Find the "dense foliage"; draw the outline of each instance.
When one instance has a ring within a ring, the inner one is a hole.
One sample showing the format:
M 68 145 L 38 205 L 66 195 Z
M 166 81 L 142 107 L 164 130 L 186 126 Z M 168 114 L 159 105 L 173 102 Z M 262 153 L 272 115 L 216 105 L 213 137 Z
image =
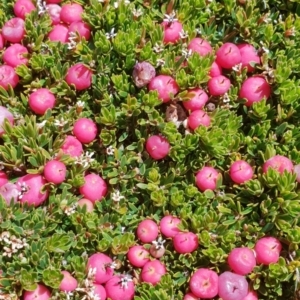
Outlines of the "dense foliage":
M 272 236 L 279 239 L 283 247 L 279 261 L 268 266 L 257 265 L 247 279 L 251 287 L 258 291 L 259 299 L 296 299 L 299 288 L 300 244 L 300 190 L 294 173 L 285 172 L 281 174 L 271 169 L 263 174 L 262 167 L 265 161 L 276 154 L 290 158 L 294 165 L 300 164 L 300 51 L 300 1 L 175 0 L 170 2 L 154 0 L 115 1 L 77 0 L 84 8 L 83 20 L 92 28 L 91 40 L 76 40 L 75 46 L 49 41 L 47 36 L 51 29 L 51 20 L 47 13 L 30 12 L 25 21 L 26 34 L 21 43 L 27 47 L 29 63 L 15 68 L 21 82 L 14 88 L 0 88 L 0 103 L 14 114 L 15 124 L 4 123 L 5 133 L 1 138 L 0 153 L 1 166 L 11 182 L 27 174 L 43 174 L 45 163 L 55 156 L 67 165 L 67 179 L 59 185 L 47 183 L 44 189 L 49 189 L 49 199 L 37 208 L 20 202 L 8 204 L 0 198 L 0 239 L 1 299 L 20 299 L 25 290 L 34 290 L 40 281 L 52 289 L 52 299 L 67 299 L 67 294 L 58 290 L 62 277 L 61 270 L 69 270 L 83 287 L 88 256 L 96 252 L 104 252 L 120 263 L 115 273 L 127 272 L 136 278 L 136 300 L 181 299 L 188 289 L 189 276 L 200 267 L 210 268 L 218 273 L 228 270 L 227 257 L 232 249 L 243 246 L 253 248 L 258 239 L 264 236 Z M 215 55 L 200 56 L 195 53 L 187 57 L 186 47 L 190 40 L 197 36 L 209 41 L 215 51 L 225 42 L 241 43 L 246 42 L 257 48 L 262 62 L 255 70 L 255 74 L 263 74 L 271 87 L 272 92 L 270 98 L 246 107 L 238 95 L 242 83 L 248 76 L 246 70 L 226 70 L 226 75 L 232 83 L 225 102 L 223 96 L 211 96 L 205 108 L 212 121 L 209 127 L 202 126 L 188 133 L 182 125 L 177 126 L 166 116 L 171 103 L 161 103 L 156 92 L 136 87 L 131 74 L 136 63 L 146 61 L 154 66 L 157 74 L 170 75 L 177 81 L 180 91 L 176 98 L 178 103 L 187 99 L 187 89 L 198 87 L 207 90 L 208 74 Z M 166 253 L 160 260 L 166 265 L 167 273 L 156 286 L 138 282 L 140 269 L 130 267 L 126 257 L 129 248 L 138 243 L 135 233 L 140 221 L 149 218 L 157 222 L 167 213 L 181 218 L 181 228 L 196 233 L 199 239 L 198 249 L 190 254 L 177 254 L 170 239 L 165 242 Z M 65 155 L 61 150 L 65 137 L 72 134 L 74 122 L 83 116 L 97 122 L 98 136 L 94 141 L 84 145 L 85 160 Z M 86 208 L 75 205 L 81 197 L 79 190 L 87 173 L 98 173 L 108 185 L 108 192 L 101 201 L 96 201 L 93 212 L 87 213 Z M 93 73 L 91 88 L 79 91 L 65 81 L 68 68 L 78 62 L 84 63 Z M 28 97 L 34 90 L 48 87 L 56 97 L 55 107 L 42 115 L 35 114 L 28 104 Z M 163 45 L 163 29 L 160 22 L 174 10 L 186 33 L 176 44 Z M 152 160 L 145 148 L 147 138 L 155 134 L 161 134 L 169 141 L 171 148 L 168 156 L 161 160 Z M 199 191 L 195 183 L 195 173 L 205 166 L 215 167 L 220 173 L 216 190 Z M 228 173 L 230 165 L 238 159 L 243 159 L 253 167 L 255 177 L 241 185 L 233 183 Z M 0 27 L 13 16 L 14 0 L 2 0 L 0 6 Z M 27 242 L 15 254 L 7 255 L 6 233 Z M 75 290 L 71 299 L 83 299 L 84 292 Z

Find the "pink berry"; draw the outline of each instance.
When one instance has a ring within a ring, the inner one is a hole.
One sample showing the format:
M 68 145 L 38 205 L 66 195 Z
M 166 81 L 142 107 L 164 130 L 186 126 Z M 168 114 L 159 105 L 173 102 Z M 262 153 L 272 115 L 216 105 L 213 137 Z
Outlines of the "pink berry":
M 159 242 L 156 244 L 152 244 L 150 247 L 149 251 L 152 257 L 153 257 L 158 259 L 164 256 L 166 249 L 164 248 L 163 243 L 159 243 Z
M 196 175 L 196 184 L 199 189 L 203 192 L 208 189 L 213 190 L 217 189 L 216 188 L 216 184 L 219 173 L 217 170 L 212 167 L 203 167 Z
M 106 282 L 105 287 L 106 293 L 108 298 L 112 300 L 131 300 L 134 298 L 135 292 L 135 288 L 134 284 L 130 275 L 116 275 Z
M 295 165 L 293 171 L 294 169 L 294 173 L 296 174 L 296 177 L 297 175 L 296 180 L 299 184 L 300 182 L 300 164 L 296 164 L 298 165 Z M 0 123 L 1 125 L 1 120 Z
M 68 27 L 65 27 L 67 26 L 60 24 L 56 24 L 58 25 L 54 25 L 51 31 L 49 32 L 48 37 L 50 41 L 55 42 L 67 43 L 68 41 Z
M 84 177 L 85 183 L 79 189 L 81 195 L 86 198 L 92 201 L 92 202 L 101 201 L 105 196 L 107 192 L 107 184 L 99 175 L 92 173 L 90 174 L 89 174 Z
M 131 265 L 135 267 L 142 268 L 149 260 L 150 255 L 148 250 L 146 250 L 143 246 L 139 245 L 134 245 L 136 246 L 132 246 L 127 253 L 127 257 Z
M 84 90 L 89 88 L 91 86 L 92 82 L 92 71 L 82 63 L 78 63 L 70 67 L 68 71 L 65 79 L 66 81 L 69 85 L 74 84 L 76 89 L 80 91 L 80 90 Z
M 4 125 L 4 121 L 7 120 L 13 127 L 14 123 L 14 117 L 12 113 L 5 107 L 4 106 L 0 106 L 0 138 L 5 132 L 2 126 Z
M 139 62 L 135 64 L 132 75 L 135 85 L 139 88 L 141 88 L 149 84 L 150 81 L 156 76 L 156 72 L 154 67 L 149 63 L 145 61 L 141 62 Z
M 271 168 L 277 171 L 281 174 L 285 171 L 290 172 L 290 173 L 293 172 L 293 168 L 294 168 L 293 164 L 291 161 L 291 160 L 284 156 L 280 155 L 275 155 L 267 160 L 263 165 L 263 172 L 266 173 L 269 168 Z
M 208 96 L 206 93 L 206 92 L 199 88 L 196 88 L 188 90 L 188 94 L 190 97 L 188 101 L 183 101 L 182 103 L 186 110 L 194 111 L 197 110 L 203 109 L 208 100 Z
M 79 157 L 83 152 L 83 147 L 80 141 L 73 136 L 69 135 L 67 136 L 66 136 L 65 140 L 61 148 L 64 153 L 69 155 L 72 157 Z
M 49 190 L 47 189 L 43 192 L 41 191 L 42 187 L 48 182 L 41 175 L 35 174 L 28 174 L 22 177 L 21 177 L 17 180 L 17 184 L 19 191 L 21 194 L 19 197 L 19 201 L 22 203 L 28 203 L 29 205 L 33 205 L 36 207 L 40 205 L 47 200 L 47 199 L 49 195 Z
M 146 142 L 146 149 L 149 154 L 153 159 L 158 160 L 165 158 L 168 154 L 170 150 L 170 145 L 166 138 L 159 135 L 154 135 L 150 137 L 149 137 Z
M 165 75 L 159 75 L 155 77 L 149 82 L 148 89 L 149 91 L 154 90 L 158 91 L 158 98 L 163 102 L 165 103 L 170 101 L 171 99 L 171 95 L 176 95 L 179 91 L 179 87 L 176 81 L 171 76 Z
M 23 19 L 16 17 L 9 20 L 3 25 L 2 30 L 2 34 L 4 39 L 12 43 L 20 43 L 24 37 L 25 35 L 25 23 Z
M 198 247 L 199 243 L 198 238 L 198 236 L 192 232 L 180 232 L 176 234 L 173 239 L 173 244 L 175 251 L 181 254 L 191 253 L 195 251 Z
M 246 275 L 252 272 L 252 271 L 256 265 L 256 261 L 254 251 L 246 247 L 241 247 L 243 248 L 236 248 L 232 250 L 229 254 L 228 259 L 228 263 L 231 269 L 237 274 L 242 275 Z
M 202 110 L 198 109 L 200 110 L 195 110 L 189 115 L 188 120 L 188 124 L 189 128 L 193 130 L 197 129 L 200 125 L 207 127 L 209 127 L 211 122 L 210 118 L 206 112 Z
M 242 59 L 241 61 L 242 65 L 242 68 L 247 68 L 247 72 L 252 72 L 255 70 L 254 67 L 249 63 L 254 63 L 259 65 L 261 62 L 260 58 L 255 49 L 252 45 L 245 43 L 237 45 L 238 49 L 239 48 Z
M 235 183 L 240 184 L 244 183 L 249 180 L 252 179 L 253 175 L 253 170 L 250 164 L 243 160 L 238 160 L 231 164 L 229 172 L 230 177 Z
M 165 21 L 160 25 L 162 25 L 164 32 L 163 42 L 166 44 L 173 44 L 177 42 L 180 38 L 180 32 L 181 32 L 183 28 L 181 23 L 177 21 L 171 22 Z
M 49 289 L 45 286 L 41 284 L 38 284 L 36 289 L 33 291 L 25 291 L 23 295 L 23 300 L 46 300 L 50 299 L 51 295 L 51 293 Z
M 8 178 L 5 172 L 1 171 L 0 172 L 0 187 L 1 187 L 7 183 L 8 183 Z
M 219 290 L 218 295 L 224 300 L 240 300 L 244 298 L 248 293 L 248 283 L 245 277 L 228 271 L 226 271 L 219 276 Z
M 209 269 L 204 268 L 200 268 L 193 274 L 190 280 L 189 286 L 192 293 L 196 296 L 203 299 L 207 299 L 214 298 L 218 293 L 218 274 L 215 272 Z
M 57 4 L 61 3 L 62 0 L 46 0 L 46 3 L 49 4 Z
M 256 291 L 250 290 L 246 296 L 247 297 L 245 297 L 241 300 L 258 300 L 258 296 Z
M 17 201 L 19 197 L 19 189 L 17 185 L 10 182 L 8 182 L 6 183 L 0 187 L 0 194 L 6 202 L 8 206 L 11 202 L 13 203 L 17 202 Z
M 222 75 L 222 68 L 220 67 L 216 61 L 215 60 L 212 64 L 209 74 L 210 77 L 216 77 Z
M 82 21 L 82 16 L 83 10 L 82 6 L 76 3 L 71 3 L 67 4 L 64 4 L 62 7 L 60 15 L 61 21 L 67 24 L 71 24 L 71 23 L 79 21 Z
M 28 64 L 28 59 L 25 55 L 29 53 L 28 52 L 27 48 L 20 44 L 16 43 L 8 47 L 4 52 L 2 58 L 5 64 L 15 68 L 16 67 L 23 64 L 26 65 Z
M 241 54 L 239 49 L 235 44 L 231 43 L 227 42 L 229 43 L 225 43 L 217 50 L 216 55 L 216 61 L 222 68 L 229 69 L 240 63 L 241 63 L 242 59 Z
M 162 218 L 159 225 L 161 233 L 166 237 L 169 238 L 173 238 L 176 234 L 180 232 L 180 230 L 178 227 L 181 221 L 180 219 L 171 215 L 167 215 Z
M 91 29 L 89 25 L 81 21 L 75 21 L 77 22 L 72 22 L 69 27 L 69 35 L 70 37 L 70 33 L 78 33 L 81 38 L 83 37 L 86 39 L 84 40 L 89 40 L 91 36 Z
M 0 49 L 1 51 L 4 47 L 5 43 L 5 41 L 2 34 L 0 32 Z
M 61 20 L 60 19 L 61 6 L 60 6 L 57 4 L 47 4 L 46 7 L 48 13 L 52 21 L 52 25 L 56 25 L 60 23 Z
M 185 294 L 183 300 L 199 300 L 201 299 L 192 293 L 193 292 L 187 292 L 189 293 Z
M 12 67 L 8 65 L 1 65 L 0 68 L 0 86 L 1 86 L 6 90 L 8 90 L 9 85 L 13 88 L 15 88 L 19 82 L 19 77 L 16 73 L 13 67 Z
M 105 289 L 102 285 L 94 283 L 93 282 L 94 290 L 94 294 L 96 297 L 97 295 L 100 300 L 103 299 L 105 300 L 107 298 L 107 294 Z
M 90 268 L 92 268 L 96 270 L 95 275 L 95 283 L 99 284 L 103 284 L 113 277 L 114 270 L 111 266 L 112 262 L 113 262 L 111 258 L 105 254 L 101 253 L 95 253 L 89 257 L 87 265 L 87 272 L 89 272 Z
M 190 49 L 194 52 L 198 53 L 200 56 L 204 56 L 208 54 L 212 53 L 213 50 L 209 42 L 201 38 L 193 38 L 190 42 L 188 46 L 189 51 Z
M 44 167 L 44 176 L 47 181 L 56 184 L 60 184 L 65 180 L 66 176 L 66 167 L 64 163 L 57 160 L 51 160 L 47 162 Z
M 67 271 L 62 271 L 63 276 L 64 276 L 60 284 L 59 289 L 61 291 L 67 292 L 71 292 L 75 290 L 77 288 L 78 284 L 77 280 Z
M 244 104 L 247 106 L 251 106 L 253 103 L 262 101 L 265 97 L 267 99 L 269 98 L 271 93 L 271 89 L 269 83 L 262 77 L 254 76 L 246 79 L 243 83 L 239 92 L 239 96 L 240 98 L 244 98 L 248 101 Z
M 227 92 L 229 91 L 231 84 L 230 80 L 226 77 L 222 75 L 217 76 L 213 77 L 208 81 L 208 85 L 209 93 L 213 96 L 219 96 L 223 95 Z
M 81 143 L 86 144 L 90 143 L 96 138 L 97 134 L 97 127 L 95 122 L 90 119 L 86 118 L 79 118 L 74 124 L 73 132 L 75 136 Z
M 154 259 L 154 260 L 147 262 L 144 266 L 142 270 L 141 277 L 142 281 L 145 282 L 155 285 L 160 282 L 162 276 L 166 274 L 166 268 L 164 264 L 157 259 Z
M 33 4 L 31 0 L 17 0 L 13 8 L 15 16 L 25 20 L 26 15 L 30 13 L 32 11 L 36 10 L 36 8 L 34 4 Z
M 158 228 L 157 224 L 153 221 L 149 219 L 147 219 L 140 222 L 137 228 L 137 235 L 140 241 L 144 243 L 150 243 L 156 239 L 158 235 Z
M 44 115 L 48 109 L 53 109 L 55 105 L 56 99 L 54 95 L 49 89 L 45 88 L 40 88 L 30 94 L 28 101 L 28 103 L 32 111 L 39 115 Z
M 256 242 L 254 250 L 255 250 L 257 263 L 261 264 L 268 265 L 272 263 L 277 263 L 279 259 L 282 246 L 279 240 L 273 237 L 263 237 Z
M 94 208 L 94 203 L 88 199 L 84 198 L 81 199 L 77 202 L 78 206 L 83 207 L 85 206 L 86 207 L 86 211 L 89 213 L 93 212 Z

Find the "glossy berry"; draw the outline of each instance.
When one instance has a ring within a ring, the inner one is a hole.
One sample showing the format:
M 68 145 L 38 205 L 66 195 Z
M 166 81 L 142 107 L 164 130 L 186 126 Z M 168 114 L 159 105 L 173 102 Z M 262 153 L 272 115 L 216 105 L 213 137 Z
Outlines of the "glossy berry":
M 256 242 L 254 250 L 255 250 L 257 263 L 261 264 L 268 265 L 272 263 L 277 263 L 279 259 L 281 250 L 282 250 L 282 246 L 279 240 L 273 237 L 263 237 Z
M 193 274 L 190 280 L 189 286 L 192 293 L 196 296 L 203 299 L 207 299 L 214 298 L 218 293 L 218 275 L 215 271 L 208 269 L 204 268 L 200 268 Z
M 106 182 L 98 175 L 94 173 L 93 173 L 86 175 L 84 178 L 85 183 L 79 188 L 80 194 L 84 197 L 92 201 L 93 202 L 100 201 L 106 196 L 108 188 Z
M 290 172 L 290 173 L 293 172 L 293 168 L 294 168 L 292 161 L 288 158 L 284 156 L 280 155 L 275 155 L 267 160 L 263 165 L 263 172 L 266 173 L 269 168 L 271 168 L 275 170 L 281 174 L 285 171 Z
M 50 109 L 54 108 L 56 100 L 56 98 L 52 92 L 49 89 L 45 88 L 40 88 L 30 94 L 28 101 L 28 103 L 30 107 L 33 112 L 39 115 L 44 115 L 47 110 Z
M 170 145 L 166 138 L 159 135 L 154 135 L 150 137 L 149 137 L 146 142 L 146 149 L 150 156 L 155 160 L 159 160 L 165 158 L 168 154 L 170 150 Z
M 244 183 L 249 180 L 252 179 L 253 175 L 253 170 L 250 164 L 243 160 L 239 160 L 234 162 L 233 162 L 231 166 L 230 165 L 229 173 L 230 177 L 235 183 L 240 184 Z
M 176 95 L 179 91 L 179 87 L 175 79 L 170 76 L 166 75 L 159 75 L 151 79 L 148 85 L 148 89 L 149 91 L 154 90 L 158 92 L 158 98 L 163 102 L 165 103 L 171 100 L 171 96 L 172 96 Z
M 92 71 L 82 63 L 78 63 L 71 67 L 70 67 L 68 71 L 65 79 L 66 81 L 69 85 L 73 84 L 75 86 L 76 90 L 80 90 L 79 91 L 87 89 L 91 86 L 92 82 Z
M 79 118 L 74 124 L 73 132 L 75 136 L 81 143 L 86 144 L 90 143 L 96 138 L 97 134 L 97 128 L 96 124 L 93 120 L 86 118 Z
M 243 247 L 239 248 L 235 248 L 229 253 L 228 258 L 228 264 L 233 271 L 237 274 L 242 275 L 246 275 L 252 272 L 253 269 L 256 265 L 256 260 L 255 256 L 254 251 L 246 247 Z
M 56 184 L 60 184 L 65 180 L 66 176 L 66 166 L 63 162 L 56 160 L 51 160 L 47 162 L 44 167 L 44 176 L 47 181 Z
M 181 254 L 191 253 L 195 251 L 198 247 L 199 243 L 198 236 L 192 232 L 180 232 L 176 234 L 173 239 L 173 244 L 175 251 Z
M 269 83 L 262 77 L 255 76 L 251 77 L 248 77 L 242 84 L 241 88 L 239 92 L 239 97 L 247 100 L 246 104 L 244 105 L 249 106 L 253 105 L 253 103 L 262 101 L 264 98 L 267 99 L 269 98 L 271 93 L 271 89 Z
M 216 61 L 220 67 L 227 69 L 230 69 L 236 65 L 238 65 L 242 60 L 241 54 L 239 49 L 235 44 L 231 43 L 227 42 L 229 43 L 225 43 L 217 50 L 216 55 Z
M 196 175 L 196 184 L 199 189 L 203 192 L 208 189 L 213 190 L 217 189 L 216 188 L 216 184 L 219 173 L 217 170 L 212 167 L 203 167 Z
M 144 243 L 150 243 L 156 239 L 158 235 L 158 227 L 156 223 L 153 220 L 147 219 L 140 222 L 137 228 L 137 235 L 140 241 Z

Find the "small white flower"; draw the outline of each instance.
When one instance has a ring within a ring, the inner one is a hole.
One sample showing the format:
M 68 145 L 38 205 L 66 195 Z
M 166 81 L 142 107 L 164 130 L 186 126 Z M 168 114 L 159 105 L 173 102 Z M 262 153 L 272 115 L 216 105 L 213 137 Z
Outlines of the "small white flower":
M 68 123 L 68 121 L 64 120 L 62 117 L 59 119 L 54 120 L 54 125 L 58 127 L 62 127 Z
M 77 203 L 74 203 L 70 206 L 65 208 L 64 211 L 67 216 L 69 216 L 75 213 L 77 205 Z
M 83 108 L 85 104 L 86 103 L 82 101 L 78 101 L 76 104 L 77 107 L 79 107 Z
M 191 56 L 193 52 L 192 49 L 186 50 L 188 49 L 182 49 L 182 54 L 185 58 L 186 59 L 187 59 Z
M 106 33 L 105 35 L 107 39 L 111 39 L 115 37 L 117 34 L 115 32 L 115 28 L 112 28 L 110 32 Z
M 184 39 L 188 37 L 189 36 L 188 33 L 189 32 L 187 32 L 182 29 L 180 33 L 179 34 L 181 39 Z
M 272 20 L 269 16 L 270 15 L 266 15 L 263 19 L 263 22 L 267 24 L 273 21 Z
M 289 31 L 289 36 L 295 36 L 296 34 L 296 30 L 294 26 L 290 28 Z
M 73 292 L 67 291 L 69 292 L 65 291 L 67 300 L 71 300 L 71 297 L 75 294 Z
M 47 120 L 45 120 L 40 123 L 35 124 L 37 125 L 38 129 L 42 129 L 45 125 L 47 122 Z
M 242 63 L 241 63 L 234 65 L 232 68 L 232 70 L 237 71 L 235 72 L 240 72 L 242 68 Z
M 109 146 L 106 150 L 106 154 L 109 155 L 114 155 L 115 150 L 113 146 Z
M 179 19 L 175 18 L 176 14 L 173 10 L 172 13 L 170 15 L 166 14 L 164 15 L 165 17 L 166 18 L 162 20 L 169 23 L 172 23 L 176 21 L 179 21 L 177 20 Z
M 152 241 L 152 243 L 155 247 L 156 250 L 163 249 L 164 249 L 164 245 L 163 244 L 167 241 L 163 240 L 160 236 L 157 241 Z
M 202 33 L 202 32 L 200 28 L 196 28 L 195 30 L 197 35 L 201 35 Z
M 67 261 L 66 260 L 62 260 L 62 265 L 65 266 L 67 265 Z
M 156 43 L 154 47 L 153 48 L 154 52 L 157 53 L 163 52 L 164 48 L 165 47 L 161 44 Z
M 37 5 L 38 15 L 40 15 L 44 14 L 47 10 L 46 3 L 45 1 L 37 0 Z
M 157 59 L 156 64 L 157 67 L 162 66 L 166 65 L 165 64 L 165 61 L 162 59 Z
M 230 99 L 228 93 L 225 93 L 223 97 L 223 103 L 229 103 L 230 101 Z
M 0 170 L 3 170 L 5 168 L 3 164 L 3 163 L 0 162 Z
M 135 9 L 135 7 L 132 11 L 134 17 L 138 18 L 139 17 L 144 14 L 143 13 L 143 12 L 141 8 Z
M 115 202 L 120 202 L 120 200 L 125 198 L 125 197 L 121 195 L 119 190 L 114 190 L 116 191 L 112 193 L 111 196 L 112 200 Z
M 262 50 L 266 53 L 268 54 L 270 52 L 269 49 L 264 46 L 263 47 L 263 43 L 261 40 L 260 43 L 262 46 Z
M 131 276 L 127 274 L 123 276 L 122 277 L 120 281 L 121 286 L 123 289 L 127 289 L 128 287 L 128 282 L 132 282 L 132 276 Z

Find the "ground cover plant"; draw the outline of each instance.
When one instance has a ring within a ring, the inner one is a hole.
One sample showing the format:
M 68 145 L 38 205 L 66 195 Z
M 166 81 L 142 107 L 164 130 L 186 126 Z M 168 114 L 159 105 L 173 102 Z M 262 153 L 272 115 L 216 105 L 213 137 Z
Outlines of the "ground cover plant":
M 188 0 L 85 0 L 3 0 L 0 4 L 0 292 L 0 299 L 153 300 L 221 299 L 226 300 L 299 299 L 300 237 L 300 128 L 300 51 L 300 1 Z

